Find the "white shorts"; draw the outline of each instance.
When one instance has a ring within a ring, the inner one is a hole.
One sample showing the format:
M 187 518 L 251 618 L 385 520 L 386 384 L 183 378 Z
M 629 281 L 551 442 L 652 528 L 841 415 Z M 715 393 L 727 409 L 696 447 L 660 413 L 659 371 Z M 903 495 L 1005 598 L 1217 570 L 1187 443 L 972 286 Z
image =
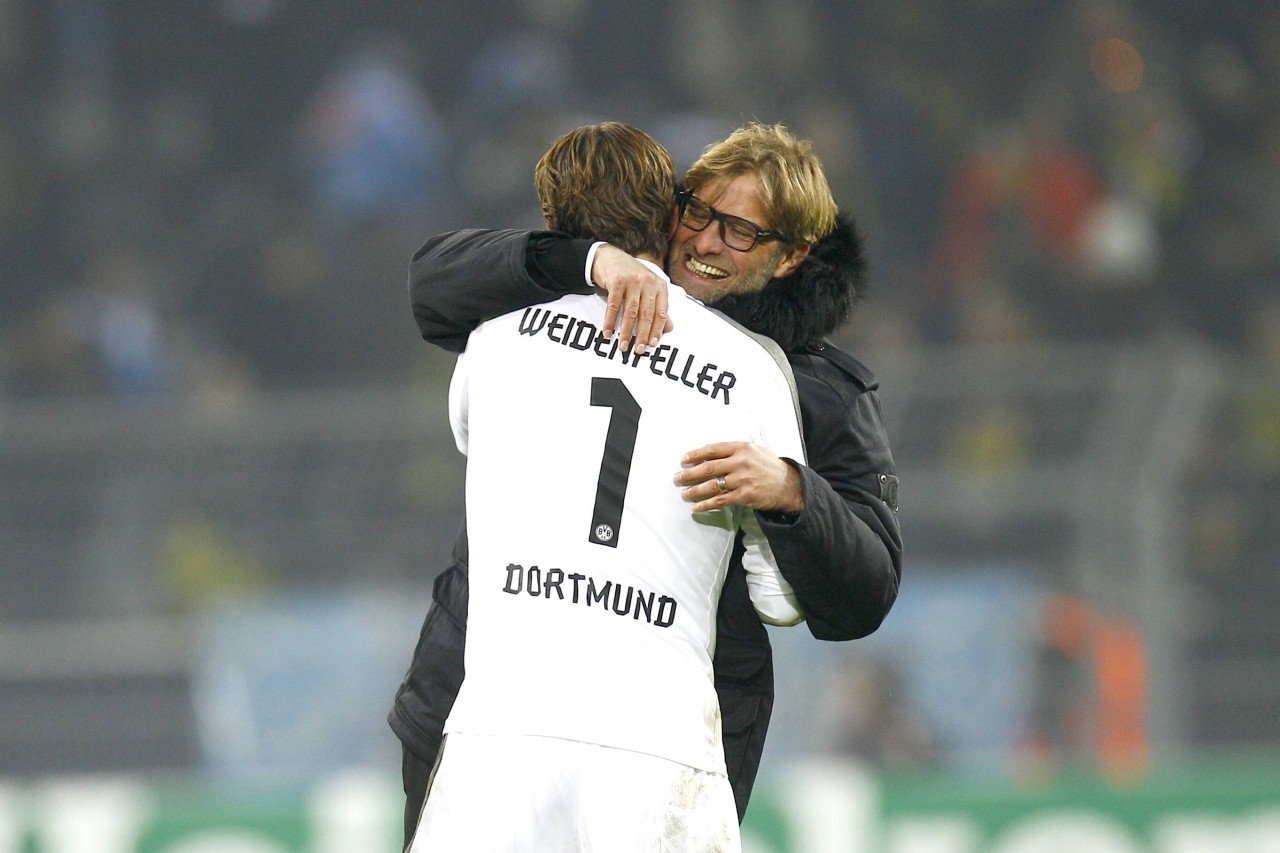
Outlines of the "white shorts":
M 447 737 L 409 853 L 693 853 L 740 853 L 741 842 L 732 790 L 726 777 L 646 754 L 563 739 L 527 736 L 488 736 L 453 733 Z

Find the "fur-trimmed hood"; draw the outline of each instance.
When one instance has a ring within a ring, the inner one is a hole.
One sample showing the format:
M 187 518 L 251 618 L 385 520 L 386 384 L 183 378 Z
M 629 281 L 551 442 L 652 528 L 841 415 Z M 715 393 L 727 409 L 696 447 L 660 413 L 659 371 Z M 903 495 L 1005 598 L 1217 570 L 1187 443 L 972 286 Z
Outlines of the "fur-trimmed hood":
M 750 330 L 771 337 L 785 352 L 797 352 L 830 334 L 847 320 L 866 291 L 866 263 L 863 240 L 851 218 L 840 214 L 833 232 L 813 246 L 808 258 L 789 276 L 770 280 L 762 290 L 756 293 L 727 296 L 711 305 Z

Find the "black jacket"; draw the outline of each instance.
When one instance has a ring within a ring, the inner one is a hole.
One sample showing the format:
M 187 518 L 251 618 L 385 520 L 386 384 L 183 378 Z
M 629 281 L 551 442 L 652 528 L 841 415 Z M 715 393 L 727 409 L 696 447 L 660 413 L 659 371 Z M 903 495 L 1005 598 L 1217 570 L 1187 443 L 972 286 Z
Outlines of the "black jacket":
M 823 640 L 847 640 L 863 637 L 877 629 L 896 599 L 903 551 L 896 513 L 896 479 L 873 374 L 824 338 L 844 321 L 861 295 L 863 264 L 860 240 L 850 224 L 842 220 L 836 232 L 818 244 L 794 275 L 771 281 L 759 294 L 722 300 L 714 306 L 749 328 L 775 339 L 787 353 L 796 377 L 809 465 L 800 467 L 805 507 L 796 515 L 756 512 L 784 576 L 794 588 L 812 635 Z M 430 238 L 411 260 L 409 285 L 414 316 L 425 339 L 455 353 L 464 350 L 468 334 L 483 320 L 528 305 L 554 300 L 566 292 L 589 292 L 583 271 L 590 242 L 551 232 L 471 230 Z M 742 819 L 758 768 L 773 701 L 772 657 L 768 637 L 749 600 L 738 553 L 719 602 L 714 666 L 727 766 Z M 467 611 L 466 531 L 456 542 L 451 566 L 436 579 L 432 601 L 410 666 L 388 718 L 392 728 L 409 749 L 428 762 L 435 759 L 444 723 L 463 676 L 462 653 Z

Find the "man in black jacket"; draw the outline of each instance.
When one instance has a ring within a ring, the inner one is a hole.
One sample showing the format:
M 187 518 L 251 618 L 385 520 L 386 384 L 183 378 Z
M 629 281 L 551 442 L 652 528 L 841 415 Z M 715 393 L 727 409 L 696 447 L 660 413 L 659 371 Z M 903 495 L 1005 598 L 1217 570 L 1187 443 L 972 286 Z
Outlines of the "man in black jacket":
M 820 164 L 808 145 L 780 127 L 752 124 L 708 149 L 688 172 L 678 201 L 669 267 L 673 281 L 752 330 L 773 338 L 786 351 L 796 378 L 809 466 L 790 465 L 755 446 L 739 442 L 691 449 L 680 483 L 696 510 L 736 503 L 754 509 L 783 574 L 796 592 L 812 635 L 825 640 L 853 640 L 875 631 L 896 599 L 902 559 L 894 466 L 881 416 L 876 380 L 868 369 L 825 339 L 849 316 L 861 294 L 865 266 L 860 238 L 848 219 L 812 234 L 813 209 L 833 205 Z M 465 349 L 467 334 L 486 318 L 599 285 L 608 291 L 624 342 L 639 330 L 634 346 L 659 354 L 658 338 L 665 324 L 665 293 L 641 266 L 610 247 L 552 232 L 462 231 L 433 237 L 415 254 L 409 271 L 413 312 L 424 338 L 455 353 Z M 387 719 L 404 747 L 407 840 L 417 819 L 445 720 L 462 679 L 467 604 L 467 543 L 464 531 L 455 545 L 451 564 L 435 581 L 433 597 L 413 659 Z M 738 563 L 730 569 L 718 607 L 715 666 L 727 767 L 741 820 L 756 776 L 773 702 L 772 660 L 768 637 L 748 599 L 743 571 Z

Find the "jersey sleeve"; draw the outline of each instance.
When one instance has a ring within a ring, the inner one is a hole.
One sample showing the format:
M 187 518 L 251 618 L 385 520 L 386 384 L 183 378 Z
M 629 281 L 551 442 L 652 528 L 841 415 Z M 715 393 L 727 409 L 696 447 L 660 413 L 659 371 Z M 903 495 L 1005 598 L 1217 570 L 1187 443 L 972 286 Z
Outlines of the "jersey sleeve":
M 803 621 L 804 615 L 792 587 L 782 576 L 772 549 L 754 512 L 743 512 L 742 527 L 745 549 L 742 560 L 747 576 L 748 588 L 752 602 L 762 621 L 770 625 L 789 626 Z M 784 361 L 778 377 L 777 386 L 771 399 L 762 407 L 760 429 L 756 441 L 780 457 L 794 460 L 803 464 L 806 459 L 799 411 Z
M 771 548 L 753 513 L 744 512 L 741 526 L 745 548 L 741 563 L 746 573 L 748 590 L 753 606 L 763 623 L 778 626 L 791 626 L 803 621 L 804 616 L 794 592 L 779 570 Z
M 449 389 L 449 419 L 457 448 L 465 456 L 468 452 L 468 415 L 470 362 L 465 351 L 457 357 Z

